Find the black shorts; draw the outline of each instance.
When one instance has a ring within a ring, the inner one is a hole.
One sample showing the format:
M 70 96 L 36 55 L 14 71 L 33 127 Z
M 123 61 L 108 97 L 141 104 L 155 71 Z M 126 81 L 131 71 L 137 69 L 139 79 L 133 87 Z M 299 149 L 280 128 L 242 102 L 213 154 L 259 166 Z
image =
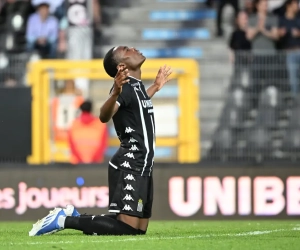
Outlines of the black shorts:
M 137 217 L 142 218 L 150 218 L 152 213 L 153 193 L 153 180 L 152 176 L 141 176 L 127 173 L 118 169 L 116 169 L 109 165 L 108 177 L 109 187 L 109 213 L 119 213 Z

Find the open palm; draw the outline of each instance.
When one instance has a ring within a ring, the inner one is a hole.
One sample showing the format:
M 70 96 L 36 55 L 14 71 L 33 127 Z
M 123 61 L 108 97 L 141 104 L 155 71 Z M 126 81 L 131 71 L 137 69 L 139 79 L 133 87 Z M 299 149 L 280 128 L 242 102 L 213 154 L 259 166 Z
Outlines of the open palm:
M 159 91 L 164 85 L 166 83 L 172 79 L 168 77 L 172 74 L 172 72 L 171 67 L 169 67 L 166 65 L 164 65 L 164 66 L 160 68 L 156 77 L 155 82 L 155 86 L 156 84 Z

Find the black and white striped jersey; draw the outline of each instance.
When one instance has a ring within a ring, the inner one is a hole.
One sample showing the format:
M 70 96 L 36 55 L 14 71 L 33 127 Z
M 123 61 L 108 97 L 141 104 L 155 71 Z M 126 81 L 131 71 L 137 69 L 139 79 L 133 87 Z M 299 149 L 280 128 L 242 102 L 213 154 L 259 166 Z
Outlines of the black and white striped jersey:
M 126 83 L 122 88 L 122 91 L 117 100 L 117 104 L 120 106 L 117 112 L 113 117 L 114 126 L 118 137 L 121 143 L 120 147 L 116 153 L 112 158 L 110 162 L 111 166 L 136 175 L 147 176 L 151 176 L 154 161 L 155 143 L 155 126 L 153 105 L 149 97 L 141 80 L 130 77 L 130 82 Z

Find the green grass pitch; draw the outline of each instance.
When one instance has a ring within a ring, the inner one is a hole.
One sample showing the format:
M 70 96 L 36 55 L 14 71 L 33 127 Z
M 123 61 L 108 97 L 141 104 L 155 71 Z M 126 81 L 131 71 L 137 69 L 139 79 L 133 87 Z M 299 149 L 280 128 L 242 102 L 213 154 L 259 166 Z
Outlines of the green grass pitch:
M 80 231 L 66 230 L 53 235 L 49 235 L 34 237 L 29 237 L 28 232 L 31 228 L 31 223 L 26 223 L 0 222 L 0 250 L 10 250 L 10 249 L 23 250 L 31 249 L 36 250 L 90 250 L 94 249 L 117 250 L 157 250 L 161 249 L 166 250 L 184 250 L 193 249 L 202 250 L 207 249 L 211 250 L 215 249 L 222 250 L 232 249 L 241 250 L 253 249 L 262 250 L 273 250 L 277 249 L 290 250 L 300 250 L 300 221 L 295 220 L 291 221 L 269 221 L 178 221 L 174 222 L 170 221 L 151 221 L 148 231 L 147 236 L 85 236 Z

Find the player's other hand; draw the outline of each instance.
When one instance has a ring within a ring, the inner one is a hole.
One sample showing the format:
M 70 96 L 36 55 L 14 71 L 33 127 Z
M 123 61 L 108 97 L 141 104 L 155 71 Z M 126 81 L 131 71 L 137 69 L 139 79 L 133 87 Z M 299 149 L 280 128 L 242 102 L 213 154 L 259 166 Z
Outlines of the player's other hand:
M 157 86 L 157 91 L 158 91 L 163 87 L 165 83 L 169 82 L 172 79 L 168 77 L 172 74 L 172 70 L 170 66 L 164 65 L 164 66 L 160 68 L 155 80 L 154 84 Z
M 122 86 L 131 80 L 128 79 L 129 75 L 129 74 L 128 70 L 125 65 L 120 65 L 119 67 L 118 65 L 118 70 L 117 74 L 114 79 L 114 88 L 112 92 L 113 95 L 119 95 L 122 91 Z

